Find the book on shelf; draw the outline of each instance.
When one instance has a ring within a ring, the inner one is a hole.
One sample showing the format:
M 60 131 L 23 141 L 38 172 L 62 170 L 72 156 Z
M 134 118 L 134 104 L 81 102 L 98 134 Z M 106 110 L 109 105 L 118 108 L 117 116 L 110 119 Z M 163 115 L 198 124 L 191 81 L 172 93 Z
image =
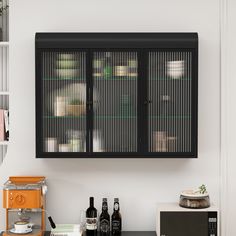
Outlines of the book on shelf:
M 4 141 L 5 139 L 5 125 L 4 122 L 5 124 L 4 114 L 4 110 L 2 109 L 0 109 L 0 141 Z
M 5 128 L 5 140 L 7 140 L 8 142 L 9 138 L 9 110 L 4 110 L 4 114 Z
M 0 109 L 0 141 L 10 140 L 9 139 L 9 112 L 8 110 Z

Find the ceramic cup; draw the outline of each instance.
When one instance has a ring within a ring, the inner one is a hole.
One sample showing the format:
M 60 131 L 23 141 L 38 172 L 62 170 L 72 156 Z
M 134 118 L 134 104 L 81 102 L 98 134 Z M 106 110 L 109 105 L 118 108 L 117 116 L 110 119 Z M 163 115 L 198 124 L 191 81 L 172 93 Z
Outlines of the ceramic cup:
M 56 69 L 56 73 L 57 77 L 65 79 L 70 79 L 68 78 L 75 77 L 77 74 L 78 76 L 78 69 L 74 69 L 72 68 L 68 69 L 62 68 L 64 69 Z
M 18 232 L 24 232 L 28 230 L 29 228 L 29 222 L 25 221 L 16 221 L 14 224 L 15 230 Z
M 184 61 L 182 60 L 178 60 L 180 61 L 168 61 L 167 64 L 167 75 L 173 79 L 177 79 L 183 76 L 184 72 Z

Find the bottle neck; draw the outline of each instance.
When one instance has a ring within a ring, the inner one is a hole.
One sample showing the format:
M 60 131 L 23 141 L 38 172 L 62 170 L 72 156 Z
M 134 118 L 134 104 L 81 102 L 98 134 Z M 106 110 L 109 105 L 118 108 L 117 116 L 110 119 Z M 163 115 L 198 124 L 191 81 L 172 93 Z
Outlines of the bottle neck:
M 90 197 L 90 207 L 94 207 L 94 198 Z
M 103 203 L 102 208 L 102 212 L 108 212 L 108 208 L 107 203 Z

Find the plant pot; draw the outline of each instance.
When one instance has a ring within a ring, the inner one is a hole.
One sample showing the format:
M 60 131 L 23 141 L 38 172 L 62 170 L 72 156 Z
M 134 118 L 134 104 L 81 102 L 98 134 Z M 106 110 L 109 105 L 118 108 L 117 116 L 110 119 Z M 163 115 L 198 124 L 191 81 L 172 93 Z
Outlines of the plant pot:
M 67 115 L 74 116 L 80 116 L 86 113 L 86 107 L 83 103 L 83 105 L 68 105 L 67 108 Z

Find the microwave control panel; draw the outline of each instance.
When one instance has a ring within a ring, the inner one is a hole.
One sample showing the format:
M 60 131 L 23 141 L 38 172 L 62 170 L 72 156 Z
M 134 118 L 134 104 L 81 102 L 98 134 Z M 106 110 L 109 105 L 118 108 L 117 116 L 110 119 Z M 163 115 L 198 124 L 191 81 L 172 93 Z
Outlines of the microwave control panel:
M 208 212 L 208 235 L 211 236 L 217 236 L 217 212 Z

